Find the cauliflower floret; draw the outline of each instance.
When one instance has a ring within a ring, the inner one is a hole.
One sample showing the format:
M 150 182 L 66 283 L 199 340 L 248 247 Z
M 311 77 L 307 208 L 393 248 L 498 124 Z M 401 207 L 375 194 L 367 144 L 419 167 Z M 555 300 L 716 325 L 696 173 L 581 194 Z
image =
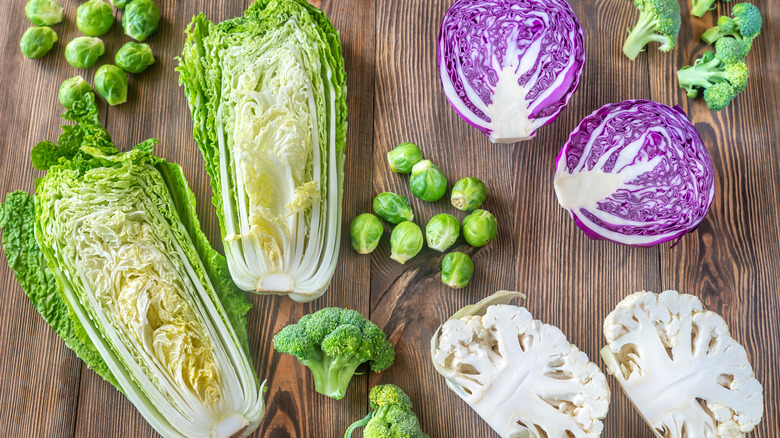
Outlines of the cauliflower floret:
M 432 351 L 435 367 L 447 380 L 447 385 L 465 401 L 501 436 L 510 438 L 531 437 L 565 438 L 572 437 L 598 437 L 603 427 L 601 420 L 607 413 L 610 395 L 605 376 L 594 363 L 590 362 L 586 354 L 568 342 L 564 334 L 557 328 L 534 319 L 525 308 L 503 304 L 477 307 L 482 315 L 469 315 L 447 321 L 433 338 Z
M 657 436 L 667 438 L 693 438 L 742 437 L 759 423 L 763 410 L 762 386 L 755 378 L 744 348 L 730 336 L 727 324 L 718 314 L 704 309 L 700 300 L 694 296 L 666 290 L 661 295 L 650 292 L 638 292 L 624 299 L 604 322 L 604 334 L 608 343 L 601 352 L 610 374 L 613 374 L 646 421 L 654 430 Z

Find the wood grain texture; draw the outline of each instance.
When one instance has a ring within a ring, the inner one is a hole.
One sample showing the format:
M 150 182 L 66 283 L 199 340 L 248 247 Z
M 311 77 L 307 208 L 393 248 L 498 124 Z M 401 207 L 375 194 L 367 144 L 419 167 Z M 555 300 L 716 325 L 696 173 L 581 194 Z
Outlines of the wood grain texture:
M 770 0 L 753 1 L 765 14 L 765 26 L 748 59 L 752 77 L 747 89 L 724 111 L 712 114 L 701 100 L 691 102 L 677 86 L 674 72 L 707 49 L 697 37 L 716 20 L 714 12 L 697 19 L 689 16 L 687 0 L 682 0 L 683 22 L 677 48 L 668 54 L 652 50 L 630 63 L 621 53 L 623 40 L 639 15 L 628 0 L 570 1 L 583 26 L 588 57 L 580 88 L 554 125 L 543 128 L 534 140 L 516 145 L 494 145 L 458 117 L 444 98 L 436 68 L 436 41 L 440 19 L 453 0 L 309 0 L 328 14 L 341 36 L 348 75 L 349 125 L 340 259 L 332 285 L 324 297 L 305 306 L 280 297 L 249 297 L 255 306 L 249 315 L 250 348 L 259 377 L 268 379 L 267 414 L 255 437 L 340 438 L 349 424 L 367 414 L 367 389 L 376 383 L 397 383 L 409 393 L 424 428 L 433 437 L 497 437 L 467 405 L 449 391 L 430 363 L 429 339 L 441 322 L 458 309 L 500 289 L 515 289 L 528 295 L 521 303 L 538 318 L 557 326 L 600 366 L 601 321 L 623 297 L 634 291 L 675 289 L 701 297 L 707 307 L 724 315 L 734 337 L 745 346 L 765 393 L 765 416 L 751 437 L 780 437 L 780 239 L 780 152 L 776 147 L 780 126 L 780 55 L 772 46 L 780 37 L 780 9 Z M 555 157 L 566 138 L 583 117 L 606 103 L 645 97 L 671 105 L 682 105 L 708 145 L 715 166 L 717 191 L 714 206 L 698 230 L 673 248 L 668 244 L 644 250 L 588 240 L 558 205 L 552 187 Z M 5 263 L 0 261 L 0 429 L 12 437 L 156 437 L 156 433 L 121 394 L 84 366 L 62 343 L 34 310 Z M 419 226 L 441 211 L 463 218 L 445 199 L 428 204 L 410 196 L 408 176 L 390 173 L 384 154 L 405 140 L 416 143 L 448 175 L 450 186 L 461 177 L 476 176 L 486 182 L 490 193 L 485 207 L 499 219 L 499 235 L 491 245 L 475 250 L 459 240 L 453 248 L 471 254 L 477 270 L 468 288 L 454 292 L 440 282 L 441 253 L 427 249 L 403 266 L 389 259 L 389 225 L 378 249 L 370 256 L 358 256 L 349 246 L 347 231 L 352 217 L 371 210 L 371 199 L 380 192 L 392 191 L 409 197 Z M 158 62 L 142 75 L 131 75 L 128 103 L 111 108 L 100 102 L 100 115 L 121 151 L 151 137 L 160 140 L 155 153 L 182 166 L 198 201 L 197 212 L 207 237 L 221 250 L 219 225 L 211 201 L 212 194 L 202 158 L 192 137 L 192 121 L 174 68 L 184 42 L 184 30 L 193 15 L 202 11 L 214 22 L 239 16 L 252 0 L 226 1 L 159 1 L 163 18 L 159 31 L 148 39 Z M 39 172 L 30 167 L 29 152 L 37 141 L 57 139 L 61 122 L 56 93 L 61 80 L 79 73 L 90 81 L 96 68 L 77 71 L 64 62 L 64 45 L 78 34 L 74 24 L 77 0 L 64 0 L 67 21 L 54 27 L 60 38 L 52 53 L 37 62 L 21 57 L 17 41 L 29 23 L 24 19 L 24 1 L 0 0 L 0 48 L 0 94 L 4 101 L 0 121 L 0 193 L 21 189 L 31 191 Z M 355 376 L 344 399 L 339 402 L 314 393 L 310 372 L 290 357 L 273 352 L 272 335 L 304 314 L 329 306 L 351 307 L 381 326 L 396 347 L 397 361 L 387 372 Z M 609 438 L 649 438 L 653 436 L 611 377 L 612 401 L 603 436 Z M 98 64 L 108 63 L 127 38 L 116 24 L 105 39 L 107 51 Z M 723 3 L 716 12 L 727 13 L 732 5 Z

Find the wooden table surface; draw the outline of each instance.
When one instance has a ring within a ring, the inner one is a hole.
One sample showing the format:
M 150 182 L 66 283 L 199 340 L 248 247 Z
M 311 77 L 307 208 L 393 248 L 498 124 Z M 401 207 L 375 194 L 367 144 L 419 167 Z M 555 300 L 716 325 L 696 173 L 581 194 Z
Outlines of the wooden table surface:
M 482 178 L 490 191 L 485 207 L 499 219 L 499 236 L 492 244 L 476 250 L 459 241 L 456 248 L 472 255 L 477 270 L 468 288 L 454 292 L 440 282 L 441 255 L 427 249 L 404 266 L 390 260 L 387 236 L 371 256 L 358 256 L 342 237 L 340 260 L 330 290 L 312 304 L 298 304 L 286 298 L 251 296 L 254 307 L 249 314 L 249 339 L 258 376 L 268 380 L 267 412 L 256 437 L 341 437 L 348 425 L 366 414 L 369 385 L 391 382 L 401 385 L 412 399 L 425 431 L 436 438 L 497 436 L 466 404 L 448 390 L 429 360 L 429 339 L 439 324 L 459 308 L 501 289 L 519 290 L 528 296 L 522 303 L 539 319 L 557 326 L 599 366 L 603 318 L 625 296 L 636 291 L 674 289 L 700 297 L 708 308 L 724 315 L 734 337 L 744 346 L 764 391 L 764 417 L 752 436 L 766 438 L 780 437 L 780 166 L 780 95 L 779 6 L 772 0 L 754 0 L 764 13 L 764 29 L 748 58 L 751 75 L 749 86 L 724 112 L 711 113 L 702 101 L 691 102 L 676 84 L 675 71 L 707 48 L 696 38 L 717 20 L 713 12 L 700 19 L 688 16 L 688 0 L 682 0 L 683 21 L 677 49 L 666 54 L 653 50 L 630 63 L 620 52 L 624 37 L 638 15 L 630 0 L 570 1 L 583 26 L 588 59 L 579 89 L 553 126 L 544 127 L 534 140 L 515 145 L 494 145 L 455 114 L 442 93 L 436 69 L 436 38 L 440 19 L 452 0 L 312 0 L 325 11 L 341 34 L 348 77 L 349 123 L 342 226 L 346 237 L 351 218 L 370 209 L 373 196 L 387 190 L 410 196 L 407 177 L 390 173 L 384 154 L 400 142 L 413 141 L 454 181 L 468 175 Z M 673 248 L 667 243 L 647 250 L 588 240 L 556 202 L 552 184 L 555 157 L 568 135 L 584 116 L 606 103 L 642 97 L 685 108 L 708 147 L 714 163 L 717 193 L 711 210 L 698 229 Z M 3 260 L 0 266 L 0 428 L 7 437 L 151 437 L 157 435 L 123 396 L 80 362 L 37 314 Z M 110 108 L 101 100 L 100 115 L 121 151 L 150 137 L 160 139 L 156 154 L 182 165 L 199 202 L 197 210 L 208 237 L 221 250 L 220 235 L 202 158 L 192 137 L 191 119 L 174 68 L 183 44 L 185 25 L 201 10 L 214 22 L 240 15 L 251 1 L 159 0 L 163 17 L 159 29 L 149 40 L 158 62 L 142 75 L 130 77 L 129 103 Z M 2 0 L 0 78 L 0 194 L 18 189 L 33 190 L 34 179 L 42 175 L 30 165 L 29 152 L 38 141 L 58 138 L 62 109 L 57 100 L 59 82 L 78 73 L 63 60 L 64 45 L 78 34 L 75 23 L 76 0 L 64 0 L 66 21 L 54 27 L 60 39 L 53 52 L 37 62 L 21 57 L 17 41 L 29 24 L 23 15 L 24 0 Z M 338 402 L 315 393 L 310 373 L 293 358 L 273 352 L 272 334 L 304 314 L 330 305 L 357 309 L 384 329 L 396 347 L 397 361 L 387 372 L 355 376 L 344 399 Z M 653 436 L 611 377 L 612 401 L 603 436 L 616 438 Z M 420 225 L 437 212 L 454 212 L 445 199 L 431 204 L 411 199 Z M 117 24 L 105 38 L 107 51 L 98 64 L 109 63 L 126 38 Z M 80 72 L 91 82 L 95 68 Z M 718 12 L 731 9 L 722 2 Z

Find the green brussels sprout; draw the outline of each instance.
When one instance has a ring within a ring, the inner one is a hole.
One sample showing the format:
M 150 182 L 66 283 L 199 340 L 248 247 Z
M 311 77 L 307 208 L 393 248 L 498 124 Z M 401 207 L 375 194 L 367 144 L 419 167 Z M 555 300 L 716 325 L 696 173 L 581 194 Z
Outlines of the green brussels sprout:
M 150 0 L 134 0 L 127 4 L 122 18 L 122 22 L 125 34 L 138 41 L 143 41 L 157 29 L 160 17 L 160 13 L 156 4 Z
M 460 233 L 460 226 L 458 221 L 454 216 L 447 214 L 437 214 L 428 223 L 426 227 L 426 239 L 428 247 L 438 251 L 443 252 L 454 244 Z
M 48 26 L 60 23 L 63 19 L 64 15 L 64 8 L 55 0 L 30 0 L 25 7 L 25 14 L 32 23 L 38 26 Z
M 74 103 L 81 100 L 84 95 L 94 91 L 92 87 L 87 83 L 81 75 L 77 75 L 62 82 L 59 91 L 58 97 L 61 104 L 68 109 L 72 109 Z
M 391 248 L 391 259 L 403 264 L 421 251 L 423 244 L 423 236 L 420 227 L 416 224 L 408 220 L 397 225 L 392 231 L 390 240 Z
M 411 190 L 413 195 L 424 201 L 430 202 L 434 202 L 440 199 L 446 193 L 447 183 L 446 177 L 442 171 L 429 160 L 421 160 L 413 166 L 410 182 Z
M 385 192 L 376 196 L 373 202 L 373 209 L 378 216 L 390 223 L 397 224 L 406 221 L 410 221 L 414 219 L 414 215 L 407 198 L 391 192 Z
M 111 0 L 111 2 L 115 8 L 120 9 L 124 9 L 130 0 Z
M 77 37 L 68 43 L 65 50 L 65 59 L 73 67 L 82 69 L 91 67 L 97 62 L 98 58 L 105 53 L 105 47 L 103 42 L 100 38 L 92 37 Z
M 352 222 L 350 226 L 350 231 L 351 243 L 354 250 L 361 254 L 367 254 L 372 252 L 377 246 L 380 240 L 384 230 L 381 221 L 375 216 L 369 213 L 365 213 L 356 217 Z
M 412 143 L 403 143 L 387 153 L 387 157 L 391 170 L 396 173 L 402 173 L 407 174 L 411 173 L 414 165 L 423 159 L 422 153 L 418 146 Z
M 454 289 L 460 289 L 464 287 L 469 283 L 474 271 L 474 266 L 470 257 L 466 254 L 457 251 L 449 253 L 445 256 L 442 262 L 442 274 L 441 279 L 444 284 Z
M 90 0 L 78 6 L 77 11 L 76 23 L 79 30 L 86 35 L 93 37 L 101 36 L 108 32 L 114 22 L 113 11 L 110 5 L 103 0 Z
M 118 67 L 114 65 L 104 65 L 99 68 L 95 74 L 95 88 L 100 95 L 112 106 L 126 102 L 128 86 L 126 73 Z
M 30 59 L 38 59 L 47 54 L 58 40 L 57 34 L 49 27 L 44 26 L 42 27 L 32 27 L 27 29 L 24 33 L 20 41 L 20 48 L 22 55 Z
M 462 226 L 464 237 L 468 244 L 474 247 L 480 247 L 485 245 L 495 238 L 497 234 L 497 222 L 495 217 L 489 212 L 485 210 L 479 209 L 464 218 Z
M 479 208 L 486 199 L 487 194 L 485 184 L 477 178 L 468 177 L 460 180 L 454 185 L 451 195 L 451 202 L 454 207 L 460 210 L 471 212 Z
M 126 72 L 136 74 L 141 73 L 151 65 L 154 64 L 155 60 L 149 45 L 132 42 L 128 42 L 118 51 L 115 57 L 116 64 Z

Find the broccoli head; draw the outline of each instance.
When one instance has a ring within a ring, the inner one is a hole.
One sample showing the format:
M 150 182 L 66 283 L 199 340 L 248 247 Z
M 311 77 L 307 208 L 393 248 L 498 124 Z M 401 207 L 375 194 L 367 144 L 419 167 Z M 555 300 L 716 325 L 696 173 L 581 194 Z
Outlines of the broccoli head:
M 688 92 L 688 96 L 692 98 L 698 97 L 699 90 L 704 89 L 704 98 L 711 110 L 717 111 L 726 107 L 737 94 L 746 88 L 749 74 L 747 66 L 742 55 L 741 43 L 730 37 L 720 39 L 716 44 L 716 52 L 705 52 L 702 57 L 695 61 L 693 66 L 685 66 L 677 72 L 679 85 Z
M 400 387 L 390 384 L 373 386 L 369 394 L 369 403 L 372 411 L 364 418 L 352 424 L 345 434 L 345 438 L 351 438 L 352 433 L 355 429 L 365 426 L 363 438 L 429 438 L 427 434 L 423 433 L 418 418 L 412 410 L 412 404 L 409 398 Z
M 732 10 L 732 17 L 724 16 L 719 17 L 717 26 L 712 27 L 703 33 L 701 39 L 708 44 L 712 44 L 724 36 L 730 36 L 740 41 L 752 44 L 752 40 L 756 38 L 760 33 L 762 26 L 762 17 L 758 8 L 752 4 L 748 3 L 741 3 L 735 5 Z
M 347 387 L 358 366 L 369 361 L 372 371 L 377 372 L 383 371 L 391 366 L 395 357 L 393 347 L 381 329 L 354 310 L 337 308 L 325 308 L 312 314 L 303 316 L 297 323 L 286 326 L 274 336 L 274 347 L 279 352 L 293 355 L 312 372 L 316 391 L 324 395 L 337 399 L 343 398 Z
M 716 0 L 692 0 L 692 7 L 691 12 L 693 16 L 701 17 L 710 10 L 715 9 L 714 3 L 715 5 Z M 724 2 L 728 2 L 732 0 L 720 0 Z
M 727 82 L 719 82 L 704 90 L 703 95 L 709 109 L 713 111 L 719 111 L 728 106 L 731 101 L 736 94 L 736 93 L 732 85 Z
M 660 42 L 659 50 L 668 51 L 674 48 L 677 36 L 679 32 L 681 21 L 679 4 L 677 0 L 634 0 L 634 4 L 640 10 L 640 16 L 636 26 L 631 30 L 623 48 L 623 53 L 633 61 L 648 43 L 653 42 Z

